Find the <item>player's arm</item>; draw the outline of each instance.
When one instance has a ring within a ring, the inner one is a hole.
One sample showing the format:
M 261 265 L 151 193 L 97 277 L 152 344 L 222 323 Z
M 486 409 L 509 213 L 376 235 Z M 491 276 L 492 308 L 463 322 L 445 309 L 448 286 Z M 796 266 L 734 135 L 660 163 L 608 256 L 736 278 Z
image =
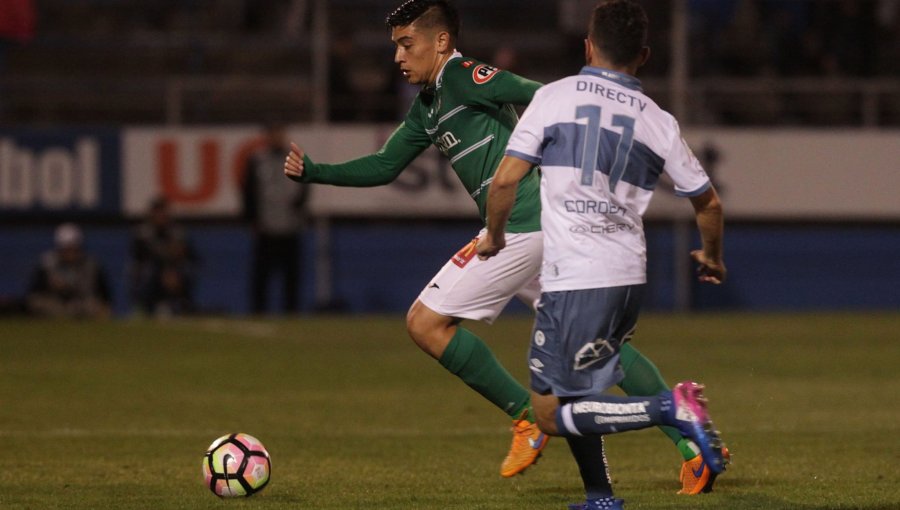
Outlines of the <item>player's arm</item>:
M 516 198 L 519 182 L 530 172 L 533 167 L 541 162 L 545 133 L 543 118 L 543 110 L 553 105 L 542 100 L 541 92 L 537 92 L 537 96 L 527 108 L 512 134 L 506 149 L 506 153 L 495 174 L 488 192 L 487 211 L 487 233 L 477 244 L 476 249 L 480 259 L 484 260 L 493 256 L 505 247 L 505 227 L 511 214 Z
M 533 166 L 533 163 L 514 156 L 506 155 L 502 160 L 490 186 L 487 207 L 487 233 L 478 242 L 476 248 L 479 258 L 485 260 L 495 255 L 505 247 L 505 226 L 508 221 L 515 202 L 518 185 L 522 178 L 526 176 Z
M 501 70 L 485 64 L 480 64 L 470 68 L 455 63 L 445 72 L 448 74 L 446 78 L 458 83 L 466 93 L 465 98 L 466 103 L 485 106 L 497 106 L 506 104 L 523 105 L 529 105 L 535 93 L 542 85 L 541 83 L 525 78 L 505 70 Z
M 356 159 L 338 164 L 330 164 L 314 163 L 302 149 L 293 143 L 285 161 L 284 172 L 287 177 L 298 182 L 330 184 L 340 186 L 367 187 L 383 185 L 392 182 L 407 165 L 432 143 L 423 130 L 414 129 L 405 122 L 396 129 L 378 152 Z
M 703 249 L 691 251 L 691 256 L 699 265 L 697 271 L 700 282 L 719 284 L 725 281 L 727 273 L 723 260 L 723 250 L 722 250 L 724 226 L 723 208 L 718 195 L 714 187 L 711 186 L 700 195 L 689 197 L 695 211 L 697 225 L 700 232 Z
M 488 96 L 494 103 L 503 104 L 528 105 L 531 101 L 535 93 L 542 85 L 541 83 L 528 79 L 507 71 L 499 71 L 495 84 L 488 82 L 491 86 L 488 92 Z
M 672 117 L 671 122 L 672 141 L 666 158 L 665 171 L 672 179 L 675 186 L 676 195 L 688 197 L 691 201 L 695 211 L 697 225 L 701 235 L 702 249 L 692 251 L 691 256 L 698 264 L 697 275 L 701 282 L 720 284 L 725 280 L 727 274 L 723 259 L 723 234 L 724 230 L 723 209 L 720 199 L 708 176 L 682 136 L 677 122 Z

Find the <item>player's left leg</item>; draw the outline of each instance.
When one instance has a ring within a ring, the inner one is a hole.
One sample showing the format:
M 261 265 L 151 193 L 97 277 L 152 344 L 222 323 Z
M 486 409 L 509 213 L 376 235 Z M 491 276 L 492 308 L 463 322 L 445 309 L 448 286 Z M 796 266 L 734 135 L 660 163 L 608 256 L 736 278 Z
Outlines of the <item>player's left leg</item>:
M 507 234 L 507 248 L 497 256 L 485 262 L 475 258 L 474 241 L 455 254 L 422 292 L 407 316 L 407 325 L 410 335 L 419 347 L 436 359 L 447 369 L 513 419 L 513 439 L 511 449 L 501 466 L 501 475 L 507 477 L 520 473 L 536 461 L 547 442 L 547 438 L 534 423 L 528 391 L 511 376 L 499 362 L 482 339 L 459 325 L 462 319 L 481 320 L 491 324 L 520 287 L 534 279 L 540 267 L 542 240 L 540 232 L 524 234 Z
M 501 466 L 501 476 L 508 477 L 520 473 L 534 463 L 547 443 L 547 438 L 535 425 L 527 390 L 513 378 L 497 359 L 483 340 L 473 333 L 459 325 L 459 319 L 439 314 L 418 300 L 413 305 L 407 317 L 407 325 L 410 335 L 420 348 L 439 361 L 442 366 L 513 419 L 513 441 L 510 451 Z
M 420 348 L 440 362 L 442 366 L 462 380 L 489 401 L 512 417 L 516 417 L 529 408 L 529 395 L 522 385 L 512 377 L 500 363 L 482 339 L 470 331 L 458 325 L 459 319 L 440 314 L 417 300 L 411 308 L 407 316 L 407 326 L 409 334 Z
M 546 434 L 566 437 L 580 470 L 586 493 L 586 503 L 569 507 L 579 509 L 616 508 L 622 501 L 613 499 L 611 489 L 600 474 L 600 465 L 605 471 L 605 459 L 597 459 L 597 453 L 602 454 L 602 444 L 589 438 L 600 438 L 604 435 L 624 432 L 662 425 L 673 426 L 700 445 L 703 457 L 713 473 L 719 473 L 724 467 L 720 442 L 707 412 L 701 386 L 691 382 L 677 384 L 672 391 L 667 391 L 655 396 L 633 397 L 622 397 L 600 394 L 570 399 L 562 406 L 556 396 L 531 394 L 538 425 Z M 538 383 L 538 388 L 546 379 L 542 379 Z
M 676 385 L 671 392 L 667 391 L 655 396 L 637 397 L 621 397 L 599 394 L 580 398 L 560 406 L 556 413 L 555 434 L 564 436 L 603 435 L 641 429 L 656 425 L 666 425 L 676 427 L 684 435 L 691 438 L 700 448 L 702 456 L 714 473 L 720 473 L 724 468 L 724 461 L 721 450 L 721 444 L 708 413 L 702 385 L 687 381 Z

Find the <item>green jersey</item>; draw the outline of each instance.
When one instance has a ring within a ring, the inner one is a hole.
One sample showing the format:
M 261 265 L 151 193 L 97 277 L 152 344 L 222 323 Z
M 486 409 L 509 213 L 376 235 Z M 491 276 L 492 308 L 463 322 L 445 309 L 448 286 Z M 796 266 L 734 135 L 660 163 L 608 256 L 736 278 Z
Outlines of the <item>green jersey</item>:
M 432 143 L 448 158 L 454 171 L 477 205 L 481 219 L 486 223 L 487 192 L 518 118 L 512 105 L 527 105 L 541 84 L 462 56 L 457 51 L 445 64 L 434 85 L 425 87 L 419 92 L 403 122 L 393 133 L 377 153 L 340 164 L 314 163 L 304 155 L 304 172 L 301 181 L 355 187 L 376 186 L 390 183 L 421 153 Z M 540 231 L 539 171 L 535 167 L 520 181 L 515 204 L 506 230 L 512 233 Z

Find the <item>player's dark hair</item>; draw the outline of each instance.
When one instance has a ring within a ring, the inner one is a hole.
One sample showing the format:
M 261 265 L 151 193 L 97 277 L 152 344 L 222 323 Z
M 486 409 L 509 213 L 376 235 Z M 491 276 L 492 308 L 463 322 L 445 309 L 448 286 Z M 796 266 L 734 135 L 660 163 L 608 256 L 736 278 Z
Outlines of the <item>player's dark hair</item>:
M 385 22 L 389 28 L 406 26 L 415 22 L 423 28 L 430 28 L 439 27 L 447 31 L 454 42 L 458 39 L 460 24 L 458 12 L 454 5 L 447 0 L 407 0 L 388 15 Z
M 643 47 L 647 46 L 648 20 L 647 15 L 642 6 L 630 0 L 610 0 L 601 3 L 594 9 L 589 28 L 589 39 L 614 65 L 624 66 L 630 64 L 639 56 Z

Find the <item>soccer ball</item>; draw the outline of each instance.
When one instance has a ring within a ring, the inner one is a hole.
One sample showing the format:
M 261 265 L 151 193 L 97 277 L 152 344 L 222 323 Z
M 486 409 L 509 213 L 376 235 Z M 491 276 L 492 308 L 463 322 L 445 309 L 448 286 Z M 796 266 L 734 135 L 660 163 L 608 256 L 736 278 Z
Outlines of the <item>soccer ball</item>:
M 252 436 L 242 433 L 237 433 L 219 437 L 210 446 L 203 460 L 202 469 L 206 485 L 213 493 L 222 498 L 244 496 L 250 496 L 262 490 L 270 481 L 271 464 L 268 452 L 259 440 Z

